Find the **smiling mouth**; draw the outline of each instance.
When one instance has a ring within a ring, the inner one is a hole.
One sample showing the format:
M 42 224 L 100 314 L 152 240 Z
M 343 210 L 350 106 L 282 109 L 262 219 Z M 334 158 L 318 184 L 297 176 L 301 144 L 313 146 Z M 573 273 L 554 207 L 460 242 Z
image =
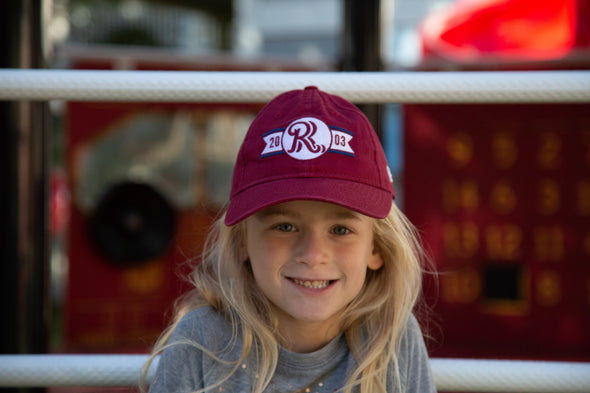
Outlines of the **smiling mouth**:
M 314 280 L 312 281 L 296 279 L 292 278 L 291 280 L 296 284 L 307 288 L 316 289 L 322 289 L 327 287 L 334 281 L 330 280 Z

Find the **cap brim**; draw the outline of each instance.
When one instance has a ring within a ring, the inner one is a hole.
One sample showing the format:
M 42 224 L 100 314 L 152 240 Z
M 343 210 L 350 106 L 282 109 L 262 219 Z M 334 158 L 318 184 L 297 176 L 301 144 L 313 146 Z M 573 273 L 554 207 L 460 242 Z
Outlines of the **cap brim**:
M 232 197 L 225 218 L 226 226 L 232 226 L 253 214 L 267 207 L 280 203 L 296 200 L 312 200 L 333 203 L 351 209 L 367 216 L 380 219 L 384 218 L 389 214 L 393 200 L 392 192 L 361 183 L 346 180 L 315 178 L 296 178 L 294 179 L 283 179 L 264 183 L 251 187 Z

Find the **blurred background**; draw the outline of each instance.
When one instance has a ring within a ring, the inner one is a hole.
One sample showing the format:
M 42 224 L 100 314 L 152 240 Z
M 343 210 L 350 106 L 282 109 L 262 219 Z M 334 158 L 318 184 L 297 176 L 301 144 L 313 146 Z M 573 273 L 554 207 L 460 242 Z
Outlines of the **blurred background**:
M 197 258 L 208 227 L 228 198 L 234 157 L 249 124 L 263 104 L 57 102 L 0 102 L 0 199 L 1 307 L 5 314 L 0 341 L 1 353 L 146 353 L 168 321 L 174 299 L 187 288 L 179 277 L 186 262 Z M 426 303 L 433 309 L 425 325 L 431 357 L 449 357 L 590 360 L 590 104 L 555 104 L 361 105 L 380 135 L 393 172 L 398 203 L 419 229 L 439 274 L 437 287 L 429 274 L 425 277 Z M 586 0 L 189 0 L 27 0 L 1 2 L 2 68 L 237 71 L 437 71 L 569 70 L 590 68 L 590 2 Z

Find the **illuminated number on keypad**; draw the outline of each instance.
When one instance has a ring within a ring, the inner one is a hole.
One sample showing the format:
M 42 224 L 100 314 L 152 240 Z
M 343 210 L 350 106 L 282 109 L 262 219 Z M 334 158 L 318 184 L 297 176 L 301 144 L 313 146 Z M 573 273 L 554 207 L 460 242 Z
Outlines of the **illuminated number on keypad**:
M 557 134 L 550 132 L 545 132 L 540 135 L 539 140 L 539 148 L 537 156 L 539 167 L 545 169 L 553 169 L 558 167 L 561 162 L 561 154 L 562 144 L 561 140 Z
M 449 272 L 441 275 L 442 297 L 445 302 L 452 303 L 472 303 L 480 297 L 482 287 L 480 274 L 474 268 L 468 267 L 454 272 Z
M 477 182 L 471 179 L 460 180 L 450 179 L 445 179 L 442 183 L 442 202 L 444 211 L 448 213 L 452 213 L 459 209 L 476 210 L 479 205 L 479 195 Z
M 542 226 L 537 228 L 533 231 L 535 256 L 538 261 L 548 261 L 555 262 L 563 260 L 565 252 L 565 242 L 563 230 L 562 228 L 553 226 L 550 227 Z
M 560 206 L 560 192 L 558 184 L 554 180 L 548 179 L 542 179 L 538 185 L 538 193 L 537 208 L 539 213 L 543 215 L 550 215 L 555 214 L 559 210 Z
M 493 163 L 496 168 L 501 169 L 507 169 L 513 166 L 517 160 L 518 156 L 518 151 L 514 135 L 507 132 L 499 132 L 492 135 L 491 147 Z
M 546 307 L 555 306 L 561 299 L 561 283 L 558 274 L 551 270 L 544 270 L 538 276 L 536 282 L 536 297 L 539 304 Z
M 468 134 L 462 133 L 455 133 L 449 137 L 446 146 L 447 152 L 453 164 L 458 167 L 462 167 L 466 165 L 470 162 L 473 155 L 473 143 L 472 139 Z
M 518 226 L 510 224 L 508 225 L 491 225 L 486 228 L 485 233 L 487 258 L 491 259 L 506 260 L 516 260 L 521 258 L 522 232 Z
M 492 208 L 496 213 L 504 215 L 513 212 L 516 206 L 517 202 L 517 197 L 516 193 L 511 185 L 507 180 L 501 180 L 496 182 L 492 188 L 491 195 L 491 201 L 490 201 Z
M 445 254 L 447 257 L 454 258 L 468 258 L 473 256 L 479 251 L 479 231 L 477 226 L 472 222 L 463 222 L 461 223 L 445 223 L 443 230 L 443 238 Z

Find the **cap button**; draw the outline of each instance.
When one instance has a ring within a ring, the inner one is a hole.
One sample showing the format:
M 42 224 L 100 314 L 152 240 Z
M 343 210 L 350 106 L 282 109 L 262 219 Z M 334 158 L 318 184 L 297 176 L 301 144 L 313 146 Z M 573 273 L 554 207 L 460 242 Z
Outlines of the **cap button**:
M 306 90 L 318 90 L 318 87 L 316 86 L 307 86 L 303 89 Z

